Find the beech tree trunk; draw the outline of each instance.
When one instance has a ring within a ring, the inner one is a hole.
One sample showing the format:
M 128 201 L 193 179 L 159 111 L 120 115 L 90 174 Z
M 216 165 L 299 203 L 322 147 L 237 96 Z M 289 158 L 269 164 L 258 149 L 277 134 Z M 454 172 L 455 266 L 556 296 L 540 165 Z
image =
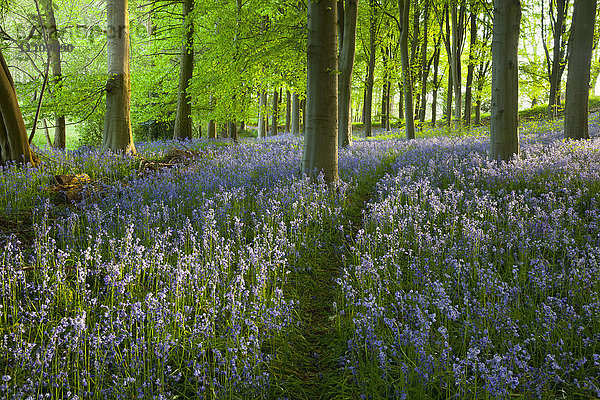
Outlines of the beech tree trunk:
M 264 138 L 267 136 L 266 123 L 266 111 L 267 95 L 265 91 L 261 89 L 259 99 L 259 108 L 258 131 L 258 135 L 260 138 Z
M 437 97 L 440 84 L 438 81 L 439 61 L 441 49 L 441 44 L 439 40 L 435 49 L 433 64 L 434 63 L 433 89 L 432 102 L 432 126 L 435 127 L 437 120 Z
M 452 69 L 451 67 L 454 92 L 455 107 L 454 105 L 454 117 L 457 123 L 460 123 L 462 116 L 462 93 L 461 70 L 461 62 L 462 44 L 464 36 L 464 25 L 465 7 L 461 4 L 459 10 L 456 5 L 453 6 L 451 15 L 452 23 Z
M 61 57 L 60 50 L 60 44 L 58 38 L 58 32 L 52 4 L 52 0 L 44 0 L 41 3 L 46 24 L 48 38 L 50 67 L 51 65 L 54 86 L 52 92 L 52 96 L 56 99 L 60 97 L 60 91 L 62 83 Z M 66 127 L 65 118 L 62 113 L 55 113 L 55 128 L 54 141 L 52 147 L 63 149 L 66 147 Z
M 127 154 L 136 154 L 132 133 L 130 117 L 130 93 L 131 95 L 129 64 L 129 31 L 128 0 L 107 0 L 107 38 L 108 60 L 108 78 L 106 86 L 106 109 L 102 149 L 117 152 L 123 152 Z
M 279 94 L 278 90 L 275 90 L 273 94 L 272 105 L 272 113 L 271 130 L 270 134 L 273 135 L 277 135 L 278 133 L 278 116 Z
M 575 139 L 589 139 L 588 122 L 588 108 L 590 73 L 593 49 L 594 27 L 596 11 L 596 0 L 575 0 L 571 30 L 566 94 L 565 111 L 565 137 Z
M 508 160 L 519 152 L 518 126 L 518 47 L 521 13 L 521 5 L 520 0 L 493 0 L 494 12 L 492 50 L 492 89 L 490 137 L 490 158 L 498 160 Z
M 183 0 L 184 34 L 184 38 L 181 51 L 177 109 L 174 128 L 174 139 L 190 139 L 193 137 L 191 112 L 191 97 L 189 93 L 189 86 L 193 71 L 193 60 L 194 56 L 193 43 L 193 20 L 190 15 L 193 9 L 193 0 Z
M 548 107 L 548 116 L 552 118 L 556 118 L 560 101 L 559 95 L 562 73 L 565 68 L 560 66 L 563 63 L 565 42 L 563 38 L 566 30 L 566 17 L 568 0 L 549 0 L 553 34 L 553 56 L 550 62 L 548 51 L 546 47 L 545 40 L 543 41 L 546 54 L 546 58 L 549 65 L 550 71 L 549 77 L 550 81 L 550 87 Z M 552 14 L 554 9 L 556 10 L 556 17 Z
M 364 122 L 364 132 L 366 138 L 372 136 L 372 103 L 373 97 L 374 75 L 376 50 L 375 45 L 375 27 L 376 21 L 374 0 L 370 0 L 370 17 L 369 40 L 369 60 L 367 70 L 367 80 L 365 86 Z
M 358 4 L 358 0 L 338 0 L 339 24 L 340 28 L 339 39 L 340 44 L 339 49 L 339 63 L 338 90 L 338 147 L 344 147 L 352 144 L 352 140 L 351 85 L 355 56 Z
M 335 72 L 338 66 L 336 43 L 337 19 L 337 11 L 336 0 L 308 1 L 307 77 L 307 97 L 306 105 L 307 113 L 302 166 L 304 172 L 310 175 L 323 171 L 325 182 L 333 183 L 338 181 L 338 140 L 337 136 L 338 128 L 338 100 L 337 96 L 338 84 L 338 76 Z
M 291 129 L 291 106 L 292 108 L 291 99 L 291 94 L 289 90 L 286 90 L 286 116 L 285 133 L 290 133 Z
M 399 18 L 401 35 L 400 40 L 400 50 L 402 69 L 402 73 L 404 100 L 404 111 L 405 123 L 406 139 L 410 140 L 415 138 L 414 118 L 414 109 L 412 91 L 411 73 L 408 46 L 409 25 L 410 5 L 410 0 L 398 0 L 398 5 L 400 16 Z
M 469 59 L 469 63 L 467 69 L 467 75 L 465 97 L 465 109 L 464 118 L 466 126 L 471 126 L 472 102 L 472 91 L 473 79 L 475 64 L 475 48 L 477 44 L 477 17 L 475 13 L 471 11 L 470 18 L 470 36 Z
M 40 162 L 30 148 L 24 122 L 18 102 L 14 83 L 6 62 L 0 48 L 0 153 L 0 163 L 4 164 L 8 161 L 14 161 L 20 163 L 29 163 L 36 165 Z
M 300 133 L 300 104 L 299 97 L 297 93 L 292 93 L 292 104 L 291 127 L 291 131 L 292 135 L 298 136 Z

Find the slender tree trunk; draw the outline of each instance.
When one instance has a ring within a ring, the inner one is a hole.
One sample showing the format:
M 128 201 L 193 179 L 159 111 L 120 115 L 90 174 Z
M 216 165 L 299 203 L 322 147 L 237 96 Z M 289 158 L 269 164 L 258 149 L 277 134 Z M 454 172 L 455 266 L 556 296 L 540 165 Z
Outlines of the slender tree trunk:
M 279 93 L 276 89 L 273 93 L 272 105 L 272 109 L 273 115 L 272 113 L 271 130 L 270 135 L 277 135 L 278 133 L 278 117 Z
M 302 130 L 302 135 L 305 136 L 306 132 L 306 125 L 307 117 L 306 110 L 307 112 L 306 105 L 306 97 L 300 101 L 301 118 L 302 124 L 301 132 Z
M 128 4 L 127 0 L 107 0 L 107 24 L 108 78 L 106 86 L 106 109 L 102 149 L 129 154 L 136 154 L 132 133 L 130 117 L 130 96 L 131 92 L 129 66 L 129 27 Z
M 291 92 L 288 90 L 286 90 L 286 116 L 285 133 L 290 133 L 291 131 L 291 109 L 292 105 L 291 98 Z
M 231 138 L 235 144 L 236 143 L 237 143 L 238 136 L 237 135 L 237 123 L 234 119 L 234 121 L 230 121 L 227 125 L 228 125 L 227 129 L 229 138 Z
M 338 11 L 342 12 L 338 15 L 341 27 L 339 37 L 340 44 L 339 53 L 339 57 L 338 96 L 338 146 L 343 147 L 352 145 L 351 84 L 355 58 L 355 50 L 357 23 L 358 0 L 338 0 Z
M 470 20 L 470 37 L 469 58 L 469 62 L 467 70 L 467 76 L 465 98 L 465 113 L 464 118 L 466 126 L 471 126 L 472 102 L 472 91 L 473 79 L 475 64 L 474 54 L 477 43 L 477 17 L 475 13 L 471 11 Z
M 62 84 L 61 58 L 60 49 L 60 44 L 58 38 L 58 32 L 52 2 L 52 0 L 43 0 L 41 4 L 47 26 L 48 42 L 49 47 L 48 51 L 50 56 L 50 62 L 52 71 L 54 86 L 52 95 L 55 99 L 60 98 L 60 92 Z M 63 149 L 66 147 L 66 127 L 65 118 L 62 113 L 55 113 L 55 131 L 53 147 Z
M 427 62 L 428 29 L 429 14 L 429 10 L 430 4 L 428 0 L 425 3 L 424 17 L 423 40 L 421 51 L 421 95 L 420 93 L 421 100 L 421 104 L 419 108 L 419 120 L 421 123 L 425 123 L 426 113 L 426 109 L 427 101 L 426 103 L 427 91 L 427 83 L 431 62 Z
M 445 109 L 446 119 L 446 123 L 449 127 L 451 125 L 452 117 L 452 109 L 453 89 L 452 91 L 453 86 L 453 82 L 452 75 L 451 71 L 449 71 L 447 81 L 446 105 L 446 111 Z
M 193 9 L 193 0 L 183 0 L 184 34 L 184 38 L 181 51 L 180 62 L 179 83 L 177 105 L 177 109 L 174 127 L 174 139 L 191 139 L 193 136 L 191 110 L 191 97 L 189 93 L 189 87 L 193 72 L 193 60 L 194 56 L 193 43 L 193 21 L 190 15 Z
M 6 62 L 0 48 L 0 163 L 3 164 L 8 161 L 15 161 L 19 163 L 30 163 L 34 165 L 38 164 L 39 160 L 31 150 L 29 144 L 25 126 L 18 103 L 14 83 Z
M 519 153 L 518 122 L 518 47 L 521 13 L 521 5 L 520 0 L 494 0 L 493 40 L 492 45 L 492 91 L 490 137 L 490 160 L 508 160 Z
M 216 125 L 215 120 L 210 120 L 208 124 L 207 135 L 208 138 L 211 139 L 216 139 Z
M 452 48 L 450 40 L 451 36 L 450 19 L 451 21 L 449 9 L 447 5 L 445 8 L 445 22 L 446 34 L 444 39 L 445 41 L 445 45 L 449 62 L 449 69 L 447 81 L 446 111 L 446 122 L 449 127 L 451 125 L 452 115 L 452 106 L 453 84 L 454 66 L 452 54 Z
M 267 136 L 266 125 L 266 121 L 267 105 L 266 107 L 267 99 L 267 95 L 265 91 L 261 89 L 259 97 L 259 108 L 258 131 L 258 135 L 260 138 L 264 138 Z
M 553 27 L 553 58 L 551 64 L 550 83 L 550 87 L 548 109 L 548 114 L 550 118 L 556 118 L 560 103 L 560 99 L 559 95 L 562 72 L 561 64 L 564 57 L 564 48 L 565 44 L 563 38 L 566 28 L 566 16 L 568 0 L 549 0 L 551 4 L 550 10 L 551 16 L 554 20 L 551 9 L 556 8 L 556 18 Z
M 433 83 L 432 106 L 432 126 L 435 127 L 437 120 L 437 99 L 438 91 L 440 84 L 438 81 L 439 62 L 441 49 L 441 44 L 439 40 L 435 48 L 434 59 L 434 72 Z
M 299 97 L 297 93 L 292 93 L 292 104 L 291 127 L 291 131 L 292 135 L 297 136 L 300 134 L 300 123 Z
M 588 106 L 590 73 L 593 48 L 594 28 L 596 9 L 596 0 L 575 0 L 571 31 L 567 81 L 565 109 L 565 137 L 575 139 L 589 139 L 588 122 Z
M 372 107 L 373 97 L 374 75 L 376 50 L 375 45 L 375 26 L 376 22 L 375 9 L 375 4 L 374 0 L 370 0 L 370 17 L 369 40 L 369 53 L 368 74 L 365 88 L 366 92 L 364 108 L 364 125 L 365 137 L 369 137 L 372 136 Z
M 455 107 L 454 111 L 456 123 L 460 123 L 462 119 L 462 88 L 461 65 L 461 60 L 462 46 L 464 35 L 464 18 L 466 10 L 464 4 L 461 4 L 459 9 L 456 5 L 452 8 L 452 78 L 454 91 Z
M 409 22 L 410 8 L 410 0 L 398 0 L 398 4 L 401 24 L 400 25 L 401 34 L 400 41 L 400 50 L 402 69 L 402 74 L 404 97 L 404 108 L 406 139 L 410 140 L 415 138 L 414 118 L 411 73 L 408 48 Z
M 402 84 L 402 80 L 400 79 L 398 83 L 398 88 L 400 92 L 400 95 L 398 101 L 398 116 L 399 120 L 404 121 L 405 117 L 404 116 L 404 92 Z
M 338 182 L 338 140 L 337 136 L 338 126 L 337 118 L 338 114 L 337 105 L 338 75 L 334 72 L 338 66 L 336 43 L 336 33 L 337 11 L 336 0 L 308 1 L 308 33 L 307 56 L 307 123 L 305 135 L 302 167 L 304 172 L 311 175 L 322 170 L 326 183 Z
M 382 50 L 383 77 L 382 95 L 381 106 L 381 128 L 387 130 L 389 126 L 389 104 L 390 104 L 388 96 L 389 92 L 388 88 L 390 84 L 388 66 L 387 62 L 388 58 L 388 47 L 384 47 Z

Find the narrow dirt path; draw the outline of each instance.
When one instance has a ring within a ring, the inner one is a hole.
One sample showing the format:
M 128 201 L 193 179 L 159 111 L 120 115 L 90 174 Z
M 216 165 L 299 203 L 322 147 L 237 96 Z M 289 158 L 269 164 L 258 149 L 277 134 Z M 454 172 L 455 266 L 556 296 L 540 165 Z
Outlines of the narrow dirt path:
M 283 383 L 278 392 L 282 394 L 275 398 L 288 399 L 353 399 L 357 397 L 352 391 L 351 375 L 343 370 L 340 361 L 347 349 L 347 338 L 337 329 L 333 303 L 337 300 L 339 291 L 335 281 L 343 265 L 344 256 L 349 249 L 345 236 L 349 231 L 353 238 L 362 226 L 362 211 L 374 192 L 376 183 L 390 170 L 392 161 L 384 162 L 367 182 L 363 182 L 350 196 L 350 200 L 344 210 L 344 219 L 349 221 L 343 232 L 334 227 L 322 239 L 322 247 L 309 254 L 303 255 L 299 265 L 311 268 L 291 272 L 289 278 L 290 291 L 294 293 L 299 303 L 299 318 L 301 322 L 296 332 L 289 337 L 288 343 L 282 344 L 280 348 L 279 370 Z

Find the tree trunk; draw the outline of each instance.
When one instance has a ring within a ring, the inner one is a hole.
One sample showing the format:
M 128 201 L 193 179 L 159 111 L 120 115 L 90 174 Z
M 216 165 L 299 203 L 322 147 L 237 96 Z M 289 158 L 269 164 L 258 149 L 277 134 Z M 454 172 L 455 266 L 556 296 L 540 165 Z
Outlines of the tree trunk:
M 237 123 L 236 121 L 232 121 L 227 124 L 228 136 L 230 138 L 234 141 L 233 142 L 237 143 Z
M 297 93 L 292 93 L 292 104 L 291 127 L 291 131 L 292 135 L 297 136 L 300 134 L 300 123 L 299 97 Z
M 465 98 L 465 109 L 464 118 L 466 126 L 471 126 L 472 102 L 472 91 L 473 79 L 475 64 L 474 53 L 475 55 L 475 48 L 477 44 L 477 17 L 475 13 L 471 11 L 470 20 L 470 37 L 469 58 L 469 62 L 467 72 L 467 76 Z
M 190 14 L 193 9 L 193 0 L 183 0 L 184 36 L 180 58 L 180 66 L 177 108 L 174 129 L 174 139 L 190 139 L 193 137 L 191 112 L 191 97 L 189 93 L 189 87 L 193 72 L 193 60 L 194 56 L 193 43 L 193 21 Z
M 364 109 L 364 127 L 365 137 L 369 137 L 372 136 L 372 108 L 373 96 L 374 76 L 376 48 L 375 47 L 375 34 L 376 36 L 375 27 L 376 21 L 374 0 L 370 0 L 370 17 L 369 40 L 369 60 L 367 70 L 367 79 L 365 87 L 366 91 Z
M 52 96 L 56 99 L 60 97 L 60 91 L 62 83 L 60 44 L 58 38 L 58 32 L 52 4 L 52 0 L 46 0 L 41 2 L 47 29 L 49 50 L 49 58 L 52 71 L 54 86 Z M 53 147 L 63 149 L 66 147 L 66 127 L 65 118 L 62 113 L 55 113 L 55 131 Z
M 518 124 L 518 47 L 521 13 L 521 7 L 520 0 L 494 0 L 493 40 L 492 45 L 492 89 L 490 139 L 490 159 L 495 160 L 508 160 L 519 152 Z
M 575 139 L 589 139 L 588 124 L 588 106 L 590 73 L 593 48 L 594 28 L 596 9 L 596 0 L 575 0 L 571 30 L 566 94 L 565 111 L 565 137 Z
M 301 129 L 303 137 L 306 133 L 306 117 L 307 119 L 306 112 L 306 97 L 300 101 L 301 118 L 302 124 L 302 129 Z
M 285 129 L 285 133 L 290 133 L 291 131 L 291 106 L 292 108 L 291 99 L 291 92 L 288 90 L 286 90 L 286 118 Z
M 387 61 L 389 53 L 389 48 L 385 46 L 382 50 L 383 77 L 382 97 L 381 104 L 381 123 L 380 127 L 385 130 L 389 130 L 389 107 L 390 103 L 389 98 L 389 89 L 390 81 Z
M 36 165 L 40 162 L 30 148 L 24 122 L 22 116 L 18 103 L 14 83 L 6 62 L 0 48 L 0 151 L 0 163 L 3 164 L 8 161 L 15 161 L 19 163 L 29 163 Z
M 565 42 L 563 38 L 566 28 L 566 16 L 568 0 L 550 0 L 551 4 L 550 12 L 553 19 L 552 11 L 554 3 L 556 10 L 556 18 L 553 27 L 553 58 L 551 64 L 549 101 L 548 106 L 548 115 L 551 119 L 556 117 L 560 103 L 560 99 L 559 95 L 562 72 L 561 64 L 563 63 Z M 548 57 L 547 53 L 547 61 L 549 62 Z
M 427 91 L 427 82 L 430 68 L 431 64 L 431 60 L 427 62 L 428 29 L 429 11 L 430 3 L 426 0 L 425 4 L 424 17 L 423 40 L 421 51 L 421 98 L 421 104 L 419 108 L 419 122 L 424 123 L 426 116 L 426 109 L 427 101 L 426 103 Z
M 355 58 L 355 50 L 357 23 L 358 0 L 338 0 L 338 11 L 342 11 L 339 20 L 343 29 L 340 29 L 339 67 L 338 86 L 338 146 L 341 148 L 352 144 L 351 84 Z
M 439 40 L 435 48 L 434 59 L 434 71 L 433 84 L 432 107 L 432 126 L 435 127 L 437 120 L 437 96 L 440 83 L 438 81 L 439 61 L 441 49 L 441 44 Z
M 272 109 L 273 115 L 272 113 L 271 130 L 270 135 L 277 135 L 278 133 L 278 116 L 279 94 L 278 90 L 274 90 L 273 94 L 272 105 Z
M 304 143 L 302 168 L 304 172 L 310 175 L 323 171 L 325 182 L 332 183 L 338 181 L 338 140 L 337 136 L 338 124 L 337 118 L 338 114 L 337 105 L 338 76 L 335 72 L 338 66 L 336 43 L 336 33 L 337 11 L 336 0 L 308 1 L 307 77 L 307 117 Z
M 210 120 L 208 124 L 207 135 L 208 138 L 211 139 L 216 139 L 216 125 L 215 120 Z
M 266 122 L 267 104 L 266 106 L 267 100 L 267 95 L 265 91 L 261 89 L 259 97 L 259 108 L 258 131 L 258 136 L 261 138 L 265 138 L 267 135 L 266 126 Z
M 129 28 L 128 5 L 127 0 L 107 0 L 107 38 L 108 60 L 108 72 L 109 76 L 106 86 L 106 109 L 102 149 L 117 152 L 123 152 L 127 154 L 136 154 L 132 133 L 130 117 L 130 97 L 129 48 Z
M 447 86 L 446 107 L 445 111 L 446 117 L 446 122 L 449 127 L 451 125 L 452 115 L 452 106 L 453 84 L 453 73 L 454 65 L 452 57 L 452 48 L 450 40 L 451 35 L 450 22 L 450 13 L 447 5 L 445 8 L 445 22 L 446 34 L 444 39 L 447 55 L 449 62 L 449 69 L 447 81 Z
M 414 118 L 412 89 L 411 72 L 408 48 L 409 23 L 410 7 L 410 0 L 398 0 L 400 28 L 401 32 L 400 43 L 400 50 L 402 69 L 402 74 L 404 98 L 404 111 L 405 123 L 406 139 L 410 140 L 415 138 Z
M 464 37 L 464 18 L 466 10 L 464 4 L 461 4 L 459 9 L 455 4 L 452 9 L 452 77 L 454 92 L 455 107 L 454 110 L 456 123 L 460 123 L 462 118 L 462 88 L 461 65 L 461 61 L 462 45 Z

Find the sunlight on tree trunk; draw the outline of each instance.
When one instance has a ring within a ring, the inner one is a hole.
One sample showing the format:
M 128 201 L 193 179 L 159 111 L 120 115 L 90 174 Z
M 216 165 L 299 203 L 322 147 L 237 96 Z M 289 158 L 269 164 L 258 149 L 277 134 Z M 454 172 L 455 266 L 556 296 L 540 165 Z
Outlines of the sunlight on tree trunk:
M 193 20 L 191 14 L 193 10 L 193 0 L 183 0 L 184 33 L 184 39 L 181 52 L 180 61 L 179 83 L 177 105 L 177 109 L 174 130 L 174 139 L 191 139 L 193 135 L 192 128 L 191 105 L 191 97 L 189 93 L 189 87 L 193 72 L 193 59 L 194 55 L 193 44 L 193 31 L 194 33 Z
M 338 147 L 344 147 L 352 144 L 351 96 L 353 67 L 354 69 L 357 24 L 358 4 L 358 0 L 339 0 L 338 5 L 340 34 L 339 61 L 338 94 Z
M 337 18 L 337 12 L 336 0 L 320 0 L 308 2 L 307 78 L 306 121 L 302 166 L 305 173 L 312 174 L 322 171 L 326 182 L 331 183 L 338 181 L 338 146 L 337 131 L 338 127 L 337 70 L 338 65 L 336 44 Z
M 40 2 L 42 7 L 47 30 L 49 49 L 48 49 L 54 84 L 52 91 L 52 95 L 55 100 L 60 98 L 60 93 L 62 82 L 62 75 L 61 60 L 60 45 L 58 35 L 52 0 L 44 0 Z M 63 149 L 66 147 L 66 129 L 65 116 L 60 113 L 56 113 L 55 122 L 55 130 L 54 141 L 52 147 Z
M 25 162 L 37 165 L 39 161 L 30 148 L 25 126 L 17 98 L 14 83 L 6 62 L 0 48 L 0 151 L 0 163 L 4 163 L 8 161 L 15 161 L 19 163 Z
M 589 88 L 591 61 L 593 49 L 594 27 L 596 11 L 596 0 L 575 0 L 570 40 L 570 45 L 568 61 L 568 68 L 565 111 L 565 137 L 575 139 L 589 139 L 588 122 L 588 110 Z
M 128 4 L 127 0 L 108 0 L 106 5 L 107 11 L 107 22 L 108 76 L 106 87 L 106 109 L 102 149 L 129 154 L 136 154 L 132 133 L 130 115 L 130 97 L 131 93 L 129 65 L 129 27 Z
M 491 104 L 490 149 L 489 155 L 491 159 L 500 160 L 508 160 L 519 152 L 518 124 L 518 48 L 521 14 L 521 4 L 519 0 L 494 0 L 493 38 L 492 43 L 492 100 Z

